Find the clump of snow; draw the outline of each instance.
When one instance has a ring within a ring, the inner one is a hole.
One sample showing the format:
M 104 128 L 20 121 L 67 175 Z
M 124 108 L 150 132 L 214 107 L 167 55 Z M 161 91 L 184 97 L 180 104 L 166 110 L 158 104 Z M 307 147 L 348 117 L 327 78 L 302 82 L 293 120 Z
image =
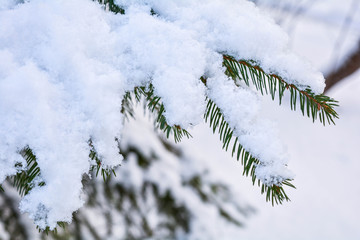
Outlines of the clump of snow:
M 310 86 L 313 91 L 318 94 L 323 92 L 324 86 L 324 79 L 321 73 L 316 71 L 305 61 L 292 53 L 288 51 L 288 37 L 284 31 L 274 23 L 274 21 L 261 12 L 253 3 L 241 0 L 230 0 L 226 1 L 220 0 L 204 0 L 196 1 L 186 0 L 180 1 L 158 0 L 117 0 L 118 4 L 125 7 L 130 7 L 136 4 L 148 6 L 152 8 L 162 17 L 180 27 L 194 33 L 199 41 L 205 43 L 207 47 L 217 52 L 229 54 L 238 59 L 249 59 L 257 61 L 263 68 L 266 72 L 278 74 L 284 78 L 287 82 L 296 84 L 301 87 Z
M 161 97 L 166 108 L 165 115 L 169 124 L 177 124 L 185 128 L 201 121 L 205 108 L 205 100 L 207 93 L 221 107 L 226 118 L 235 130 L 245 148 L 264 163 L 257 169 L 257 176 L 268 185 L 291 176 L 284 167 L 288 159 L 267 122 L 256 119 L 258 108 L 256 95 L 248 90 L 236 87 L 224 76 L 220 54 L 226 53 L 240 59 L 254 59 L 268 72 L 278 73 L 286 80 L 301 86 L 309 86 L 318 94 L 324 86 L 322 75 L 287 50 L 287 37 L 272 20 L 262 15 L 253 4 L 241 0 L 164 1 L 117 1 L 126 11 L 125 15 L 116 15 L 104 11 L 97 3 L 87 0 L 66 1 L 62 0 L 33 0 L 16 6 L 16 1 L 8 1 L 0 5 L 0 137 L 0 181 L 16 172 L 15 163 L 23 162 L 18 151 L 28 145 L 34 152 L 41 170 L 41 180 L 47 184 L 43 187 L 35 187 L 21 202 L 21 210 L 28 213 L 41 228 L 54 228 L 57 221 L 71 221 L 71 214 L 84 204 L 81 198 L 81 179 L 83 174 L 88 172 L 92 162 L 88 159 L 90 138 L 105 167 L 119 166 L 122 158 L 119 153 L 117 139 L 121 140 L 123 117 L 120 111 L 122 98 L 126 92 L 132 90 L 135 86 L 153 84 L 156 94 Z M 199 79 L 203 74 L 209 77 L 208 90 Z M 160 15 L 151 15 L 151 8 Z
M 236 86 L 234 81 L 223 75 L 219 76 L 215 75 L 207 79 L 208 91 L 208 95 L 217 105 L 223 112 L 225 119 L 234 130 L 235 134 L 238 138 L 239 143 L 255 157 L 260 160 L 260 164 L 256 169 L 256 176 L 264 183 L 270 186 L 274 184 L 278 185 L 284 180 L 293 178 L 293 174 L 285 167 L 288 160 L 288 156 L 278 137 L 274 127 L 272 123 L 266 120 L 257 118 L 260 108 L 260 100 L 257 94 L 248 89 Z

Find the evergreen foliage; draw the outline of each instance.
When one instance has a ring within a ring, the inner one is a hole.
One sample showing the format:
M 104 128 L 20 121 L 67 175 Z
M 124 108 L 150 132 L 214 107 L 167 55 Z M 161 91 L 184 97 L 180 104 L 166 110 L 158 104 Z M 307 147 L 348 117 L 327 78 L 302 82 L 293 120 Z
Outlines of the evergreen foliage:
M 111 177 L 111 176 L 113 173 L 115 177 L 116 175 L 114 169 L 103 168 L 101 160 L 98 155 L 94 146 L 93 145 L 91 138 L 88 142 L 90 149 L 89 158 L 93 161 L 95 161 L 95 165 L 92 165 L 91 171 L 95 171 L 96 172 L 95 175 L 97 177 L 100 171 L 102 177 L 105 182 L 107 178 Z
M 176 239 L 177 232 L 189 233 L 194 217 L 192 212 L 188 205 L 179 201 L 174 194 L 173 189 L 169 188 L 165 191 L 161 191 L 156 181 L 147 180 L 138 188 L 129 185 L 112 177 L 107 178 L 103 181 L 96 177 L 95 168 L 90 177 L 84 176 L 83 182 L 86 195 L 86 201 L 85 206 L 73 214 L 73 222 L 69 226 L 59 221 L 57 230 L 51 231 L 47 228 L 39 233 L 42 239 L 52 239 L 56 240 L 67 239 L 85 240 L 90 239 L 107 239 L 115 235 L 121 237 L 115 234 L 117 226 L 125 231 L 121 239 L 137 240 L 142 239 Z M 209 182 L 205 173 L 198 172 L 183 179 L 182 187 L 187 189 L 204 204 L 214 206 L 217 210 L 221 218 L 238 227 L 243 227 L 245 223 L 241 216 L 246 217 L 254 213 L 254 209 L 250 206 L 238 204 L 238 196 L 233 196 L 230 188 L 224 182 Z M 0 193 L 0 199 L 7 199 L 13 204 L 1 206 L 4 211 L 0 211 L 0 220 L 5 221 L 8 217 L 4 212 L 11 212 L 13 217 L 6 226 L 8 226 L 6 230 L 9 234 L 15 234 L 12 229 L 16 226 L 20 231 L 23 240 L 31 239 L 28 235 L 29 228 L 22 221 L 23 216 L 19 214 L 16 207 L 19 199 L 8 195 L 8 191 Z M 144 173 L 159 161 L 163 161 L 162 155 L 157 155 L 157 149 L 153 149 L 150 155 L 145 154 L 135 145 L 130 145 L 122 149 L 125 165 L 130 161 L 135 161 L 137 165 Z M 157 138 L 162 147 L 169 154 L 175 156 L 177 160 L 184 161 L 184 153 L 160 134 Z M 156 222 L 147 216 L 149 209 L 156 212 L 157 218 Z M 98 228 L 98 221 L 105 221 L 105 229 Z M 88 218 L 89 213 L 96 213 L 96 219 Z M 121 218 L 121 223 L 117 223 Z
M 255 169 L 258 164 L 260 164 L 259 160 L 255 158 L 247 151 L 243 147 L 238 141 L 238 137 L 236 137 L 232 147 L 232 156 L 236 155 L 235 156 L 238 161 L 240 160 L 242 165 L 244 166 L 243 175 L 247 176 L 251 176 L 254 185 L 257 181 L 258 186 L 261 186 L 261 194 L 266 193 L 266 201 L 271 201 L 273 206 L 276 202 L 276 204 L 281 204 L 284 200 L 288 201 L 290 200 L 283 189 L 283 185 L 285 185 L 294 188 L 296 187 L 290 183 L 291 179 L 287 179 L 283 181 L 280 186 L 276 185 L 268 186 L 264 184 L 259 180 L 257 180 L 255 173 Z M 218 132 L 220 139 L 223 143 L 223 147 L 227 152 L 231 141 L 233 138 L 233 131 L 229 125 L 225 120 L 220 108 L 218 108 L 214 102 L 208 99 L 207 109 L 205 115 L 205 121 L 208 122 L 213 131 L 213 133 Z
M 300 109 L 303 115 L 308 115 L 314 122 L 317 118 L 323 124 L 333 124 L 338 115 L 334 109 L 337 105 L 337 101 L 324 95 L 315 95 L 309 87 L 287 83 L 282 77 L 272 73 L 267 73 L 252 60 L 239 60 L 229 55 L 223 55 L 223 64 L 226 69 L 226 74 L 234 80 L 235 84 L 239 85 L 239 82 L 243 82 L 249 87 L 253 86 L 262 94 L 269 94 L 273 100 L 278 97 L 280 105 L 287 90 L 290 95 L 290 106 L 292 110 Z M 251 177 L 253 184 L 257 183 L 261 189 L 261 193 L 266 195 L 266 200 L 271 201 L 273 205 L 290 200 L 284 190 L 284 186 L 295 188 L 291 183 L 291 179 L 285 179 L 278 185 L 265 185 L 258 180 L 255 174 L 256 167 L 261 164 L 259 160 L 252 156 L 238 141 L 238 137 L 234 136 L 234 131 L 226 121 L 222 111 L 212 99 L 208 98 L 206 111 L 203 118 L 209 125 L 213 132 L 218 134 L 224 150 L 231 151 L 232 155 L 243 165 L 243 175 Z M 154 88 L 151 84 L 147 86 L 138 86 L 131 92 L 127 92 L 123 99 L 122 111 L 125 115 L 133 117 L 133 103 L 145 101 L 146 108 L 155 115 L 155 126 L 166 134 L 167 139 L 171 134 L 178 143 L 184 136 L 188 138 L 192 135 L 186 130 L 177 125 L 169 125 L 164 114 L 166 110 L 159 96 L 155 94 Z M 163 226 L 173 233 L 178 228 L 182 228 L 185 232 L 189 230 L 189 225 L 190 214 L 186 207 L 177 204 L 169 191 L 164 196 L 160 194 L 155 183 L 144 183 L 144 192 L 150 191 L 157 199 L 158 209 L 162 209 L 160 213 L 174 219 Z M 130 202 L 132 207 L 142 214 L 134 192 L 119 184 L 115 187 L 118 192 L 108 191 L 111 173 L 115 175 L 114 169 L 106 169 L 102 167 L 101 161 L 90 139 L 88 143 L 90 147 L 89 159 L 96 163 L 93 167 L 96 177 L 100 171 L 105 183 L 105 193 L 108 201 L 119 200 L 118 210 L 124 212 L 130 230 L 133 223 L 131 213 L 127 214 L 121 203 L 125 198 Z M 14 185 L 21 195 L 26 195 L 35 185 L 44 186 L 44 182 L 38 181 L 41 171 L 36 162 L 36 158 L 29 145 L 19 152 L 26 159 L 27 166 L 16 166 L 21 170 L 13 178 Z M 193 178 L 185 181 L 183 185 L 193 188 L 204 202 L 217 205 L 221 215 L 235 225 L 242 226 L 241 222 L 229 212 L 222 208 L 216 193 L 220 191 L 226 191 L 226 187 L 215 184 L 210 188 L 214 191 L 210 195 L 204 193 L 203 187 L 200 176 L 193 176 Z M 113 0 L 97 1 L 105 5 L 104 9 L 114 13 L 125 14 L 124 9 L 116 5 Z M 150 229 L 148 223 L 143 218 L 143 225 L 139 226 L 146 237 L 154 236 L 154 229 Z M 133 149 L 137 157 L 140 167 L 152 164 Z M 136 239 L 134 233 L 127 232 L 128 239 Z M 199 79 L 206 85 L 206 75 Z M 121 151 L 125 158 L 130 152 Z M 96 204 L 89 198 L 89 205 Z M 75 224 L 79 217 L 74 217 Z M 146 201 L 144 196 L 141 201 Z M 64 227 L 63 223 L 57 224 Z M 156 13 L 152 9 L 152 15 Z M 142 158 L 144 162 L 140 163 Z M 94 232 L 95 239 L 97 238 Z
M 143 96 L 145 98 L 147 107 L 156 117 L 155 122 L 156 127 L 163 131 L 168 139 L 170 135 L 173 135 L 175 142 L 180 142 L 183 136 L 188 138 L 192 136 L 189 132 L 177 125 L 171 126 L 166 122 L 166 117 L 164 116 L 165 108 L 161 101 L 161 98 L 154 94 L 154 88 L 151 84 L 147 87 L 136 87 L 133 92 L 136 102 L 140 102 Z M 125 97 L 126 98 L 132 96 L 129 92 Z
M 277 95 L 278 97 L 280 105 L 287 89 L 290 94 L 290 104 L 291 110 L 296 110 L 296 108 L 299 104 L 302 114 L 312 118 L 314 122 L 318 117 L 320 121 L 325 126 L 326 122 L 329 124 L 335 124 L 334 119 L 339 117 L 334 108 L 338 106 L 337 101 L 329 97 L 322 94 L 318 95 L 315 95 L 308 86 L 298 86 L 288 83 L 279 76 L 275 74 L 267 74 L 262 68 L 252 61 L 242 60 L 238 60 L 228 55 L 223 56 L 224 61 L 223 62 L 227 71 L 226 73 L 235 80 L 241 80 L 245 82 L 248 87 L 251 83 L 255 86 L 256 90 L 260 91 L 262 95 L 266 94 L 270 94 L 273 101 Z M 306 90 L 299 90 L 304 89 Z
M 28 146 L 23 149 L 20 153 L 26 161 L 27 165 L 25 170 L 18 173 L 13 177 L 13 183 L 14 185 L 17 189 L 20 195 L 26 195 L 33 188 L 36 183 L 36 178 L 40 175 L 40 169 L 36 161 L 36 157 Z M 45 184 L 44 182 L 41 182 L 37 183 L 40 186 L 44 186 Z M 18 167 L 23 167 L 19 165 Z

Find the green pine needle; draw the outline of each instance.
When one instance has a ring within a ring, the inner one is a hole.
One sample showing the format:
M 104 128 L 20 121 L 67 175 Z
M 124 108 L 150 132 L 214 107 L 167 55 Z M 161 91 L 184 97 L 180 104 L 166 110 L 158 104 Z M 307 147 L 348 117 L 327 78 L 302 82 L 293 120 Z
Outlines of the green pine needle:
M 252 156 L 243 147 L 238 141 L 238 137 L 236 137 L 232 145 L 232 156 L 235 155 L 237 160 L 240 161 L 244 168 L 243 171 L 243 175 L 248 176 L 250 175 L 254 186 L 257 181 L 259 187 L 261 185 L 261 193 L 266 195 L 266 201 L 271 201 L 273 206 L 276 202 L 276 204 L 282 204 L 283 201 L 290 201 L 283 188 L 283 185 L 294 188 L 296 187 L 290 183 L 291 179 L 287 179 L 282 182 L 279 186 L 275 185 L 269 186 L 263 184 L 256 178 L 255 171 L 256 166 L 261 162 Z M 213 131 L 213 133 L 218 132 L 220 139 L 223 144 L 223 149 L 228 150 L 234 136 L 233 134 L 233 130 L 226 121 L 221 111 L 217 106 L 212 100 L 208 99 L 206 110 L 204 116 L 206 122 L 208 122 Z
M 172 134 L 176 143 L 181 141 L 184 136 L 188 138 L 192 137 L 190 133 L 186 130 L 182 128 L 178 125 L 174 125 L 172 126 L 167 123 L 166 118 L 164 114 L 166 110 L 162 102 L 160 97 L 156 96 L 154 92 L 154 88 L 151 84 L 147 87 L 135 87 L 133 92 L 135 96 L 135 101 L 140 102 L 143 96 L 146 101 L 146 105 L 150 112 L 155 113 L 156 117 L 155 121 L 158 128 L 164 132 L 168 139 Z M 125 101 L 131 101 L 131 94 L 126 94 L 125 96 L 129 99 Z
M 20 153 L 26 161 L 27 165 L 25 170 L 18 173 L 13 177 L 13 185 L 16 187 L 19 194 L 23 196 L 29 193 L 29 192 L 35 185 L 33 181 L 34 181 L 36 177 L 40 176 L 40 169 L 37 163 L 36 158 L 36 157 L 30 148 L 28 146 L 21 150 Z M 44 182 L 40 182 L 37 186 L 44 186 L 45 184 Z M 21 167 L 19 163 L 16 167 Z
M 96 1 L 98 2 L 102 5 L 104 6 L 105 10 L 107 10 L 116 14 L 123 14 L 121 15 L 125 14 L 125 12 L 124 8 L 123 8 L 119 6 L 114 3 L 114 0 L 94 0 L 92 1 Z
M 290 92 L 290 104 L 291 110 L 296 110 L 296 107 L 299 106 L 302 114 L 312 118 L 313 122 L 318 118 L 322 124 L 335 124 L 334 119 L 339 117 L 334 108 L 338 106 L 337 101 L 329 97 L 322 94 L 318 95 L 314 94 L 309 87 L 305 87 L 305 90 L 300 90 L 298 86 L 286 82 L 281 77 L 274 74 L 267 74 L 263 69 L 256 65 L 251 61 L 241 60 L 239 61 L 232 57 L 224 54 L 223 59 L 223 63 L 227 70 L 226 74 L 230 76 L 234 79 L 239 79 L 244 81 L 250 87 L 250 81 L 261 94 L 270 94 L 273 100 L 278 95 L 280 105 L 286 89 Z
M 47 235 L 49 235 L 49 233 L 52 233 L 56 235 L 58 231 L 57 228 L 59 227 L 63 229 L 65 229 L 67 225 L 67 223 L 65 222 L 57 222 L 57 226 L 52 230 L 51 231 L 49 227 L 47 227 L 44 229 L 40 229 L 39 226 L 36 226 L 36 229 L 38 229 L 39 233 L 42 232 L 46 234 Z
M 89 139 L 88 144 L 90 148 L 89 158 L 97 163 L 95 164 L 97 165 L 92 165 L 91 169 L 89 170 L 94 171 L 96 171 L 96 178 L 98 175 L 100 171 L 102 177 L 103 177 L 104 182 L 113 175 L 116 177 L 116 174 L 114 169 L 112 167 L 111 169 L 103 167 L 102 162 L 96 151 L 91 139 Z M 115 139 L 116 141 L 118 140 L 116 139 Z

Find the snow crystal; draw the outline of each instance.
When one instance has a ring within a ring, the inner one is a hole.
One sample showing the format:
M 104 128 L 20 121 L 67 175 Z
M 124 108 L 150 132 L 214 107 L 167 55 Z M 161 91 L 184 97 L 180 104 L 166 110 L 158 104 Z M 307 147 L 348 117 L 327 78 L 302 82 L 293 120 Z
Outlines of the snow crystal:
M 251 59 L 257 61 L 267 72 L 280 74 L 284 79 L 301 87 L 309 86 L 318 94 L 324 87 L 323 76 L 287 50 L 287 37 L 273 21 L 265 16 L 251 3 L 239 0 L 209 0 L 193 1 L 147 0 L 117 1 L 127 10 L 125 15 L 117 15 L 105 11 L 95 2 L 87 0 L 66 1 L 62 0 L 45 1 L 35 0 L 16 5 L 17 1 L 7 1 L 0 3 L 0 137 L 0 181 L 16 173 L 15 164 L 24 162 L 19 153 L 24 147 L 29 146 L 35 154 L 41 171 L 41 179 L 46 185 L 42 187 L 36 186 L 21 202 L 21 210 L 28 213 L 41 228 L 55 227 L 57 221 L 71 221 L 71 214 L 82 205 L 81 192 L 81 175 L 88 173 L 92 163 L 88 157 L 90 149 L 88 141 L 91 140 L 105 167 L 116 167 L 122 159 L 119 152 L 117 139 L 121 141 L 121 132 L 123 128 L 123 117 L 121 113 L 121 104 L 124 94 L 137 86 L 154 85 L 155 94 L 161 97 L 166 110 L 165 115 L 169 125 L 177 124 L 184 128 L 201 122 L 205 107 L 206 93 L 221 107 L 226 119 L 235 130 L 245 148 L 264 163 L 257 169 L 257 175 L 264 183 L 273 184 L 274 178 L 285 179 L 291 176 L 285 167 L 287 157 L 267 122 L 256 119 L 259 108 L 256 94 L 243 88 L 238 88 L 225 77 L 222 69 L 221 54 L 226 53 L 240 59 Z M 203 75 L 209 76 L 208 91 L 199 79 Z M 151 15 L 150 8 L 160 15 Z M 166 175 L 170 182 L 173 177 Z

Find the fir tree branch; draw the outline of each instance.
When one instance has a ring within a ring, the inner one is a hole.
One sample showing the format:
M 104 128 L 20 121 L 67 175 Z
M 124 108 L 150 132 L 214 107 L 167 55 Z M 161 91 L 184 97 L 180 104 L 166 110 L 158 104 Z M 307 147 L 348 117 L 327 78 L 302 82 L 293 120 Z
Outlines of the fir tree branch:
M 156 114 L 156 120 L 155 118 L 156 127 L 163 131 L 168 139 L 171 133 L 174 137 L 175 142 L 180 142 L 184 136 L 188 138 L 192 137 L 190 133 L 186 130 L 177 125 L 172 126 L 167 123 L 166 118 L 164 114 L 166 110 L 162 102 L 160 97 L 156 96 L 154 92 L 154 88 L 151 84 L 147 87 L 142 86 L 138 87 L 135 87 L 133 92 L 135 99 L 132 98 L 132 94 L 128 92 L 124 97 L 122 111 L 127 112 L 131 115 L 133 110 L 131 106 L 132 106 L 131 102 L 134 100 L 138 102 L 144 97 L 146 101 L 146 105 L 149 111 Z
M 20 153 L 27 163 L 26 170 L 20 172 L 13 176 L 13 183 L 14 187 L 16 187 L 19 194 L 23 196 L 28 194 L 31 189 L 35 186 L 34 180 L 38 177 L 40 176 L 40 169 L 37 163 L 36 158 L 36 157 L 29 146 L 28 146 L 21 150 Z M 40 182 L 37 186 L 44 186 L 45 184 L 44 182 Z M 16 167 L 22 167 L 19 163 Z
M 116 14 L 125 14 L 125 12 L 124 8 L 121 7 L 114 3 L 114 0 L 94 0 L 92 1 L 96 1 L 100 4 L 103 5 L 106 11 L 110 11 Z
M 36 184 L 35 179 L 41 175 L 41 170 L 37 162 L 37 159 L 31 148 L 28 145 L 19 152 L 26 161 L 27 166 L 24 170 L 18 173 L 12 177 L 14 187 L 15 187 L 20 195 L 23 196 L 27 195 L 30 191 L 30 190 L 34 188 Z M 100 160 L 92 143 L 91 138 L 88 143 L 90 148 L 89 158 L 96 161 L 97 165 L 92 167 L 92 171 L 96 169 L 96 177 L 100 171 L 103 177 L 104 181 L 109 177 L 110 177 L 112 172 L 116 176 L 114 169 L 106 169 L 102 168 L 101 164 L 101 160 Z M 49 227 L 42 230 L 37 226 L 39 232 L 42 231 L 47 235 L 50 231 L 57 232 L 57 228 L 51 231 Z M 57 222 L 57 225 L 62 228 L 65 228 L 66 223 L 62 222 Z M 37 183 L 37 186 L 45 186 L 45 182 L 41 181 L 41 182 Z M 20 164 L 17 164 L 16 167 L 20 168 L 24 167 Z M 1 185 L 0 186 L 0 190 L 4 191 Z
M 220 215 L 225 219 L 231 223 L 239 227 L 243 227 L 244 225 L 241 220 L 237 218 L 236 214 L 233 214 L 234 212 L 227 211 L 224 205 L 227 203 L 235 204 L 229 197 L 229 189 L 224 185 L 220 183 L 213 183 L 211 184 L 207 183 L 203 183 L 202 178 L 199 174 L 194 176 L 183 183 L 192 187 L 199 196 L 203 202 L 212 204 L 217 207 Z M 227 195 L 226 198 L 221 198 L 221 193 L 225 193 Z M 240 207 L 236 206 L 238 213 L 242 211 Z
M 338 118 L 338 115 L 334 109 L 334 107 L 338 106 L 337 101 L 329 97 L 322 94 L 318 95 L 314 94 L 309 87 L 305 87 L 305 90 L 301 90 L 298 86 L 288 83 L 279 76 L 272 74 L 268 74 L 260 67 L 256 65 L 251 61 L 239 60 L 227 55 L 223 55 L 223 63 L 227 70 L 226 74 L 230 76 L 234 79 L 239 79 L 244 81 L 248 87 L 250 84 L 250 80 L 257 90 L 261 92 L 261 94 L 270 94 L 273 100 L 278 95 L 280 105 L 286 89 L 290 92 L 290 108 L 295 111 L 298 104 L 297 101 L 299 99 L 300 104 L 299 104 L 302 114 L 312 118 L 314 122 L 318 117 L 322 125 L 334 123 L 335 125 L 334 118 Z
M 16 187 L 18 192 L 21 196 L 24 196 L 28 194 L 35 186 L 37 183 L 37 186 L 45 186 L 45 182 L 42 181 L 38 183 L 35 182 L 36 178 L 40 177 L 41 172 L 40 168 L 38 165 L 36 156 L 33 152 L 31 148 L 28 145 L 19 152 L 26 161 L 27 166 L 26 166 L 25 170 L 22 171 L 18 173 L 14 176 L 12 178 L 14 187 Z M 61 222 L 58 222 L 57 225 L 61 227 L 64 227 L 65 223 Z M 48 227 L 44 230 L 43 230 L 47 235 L 50 230 L 49 227 Z M 16 167 L 21 168 L 21 164 L 17 164 Z M 37 226 L 40 232 L 42 230 Z M 56 227 L 53 231 L 57 231 Z
M 90 171 L 95 171 L 96 169 L 96 174 L 95 172 L 96 177 L 98 176 L 99 172 L 100 172 L 103 179 L 105 181 L 109 178 L 110 178 L 112 174 L 116 177 L 116 174 L 114 169 L 112 168 L 103 168 L 102 162 L 96 151 L 96 150 L 91 139 L 89 139 L 88 144 L 90 148 L 89 158 L 97 163 L 95 164 L 97 165 L 92 165 Z M 117 139 L 116 140 L 117 142 Z
M 27 166 L 24 170 L 18 173 L 12 177 L 14 187 L 15 187 L 20 195 L 23 196 L 27 195 L 30 191 L 30 190 L 34 188 L 36 184 L 34 181 L 38 177 L 40 176 L 41 172 L 39 165 L 38 165 L 36 156 L 28 145 L 27 146 L 19 152 L 26 161 Z M 101 164 L 101 160 L 99 159 L 95 149 L 92 143 L 91 138 L 89 141 L 90 151 L 89 158 L 96 161 L 97 165 L 92 167 L 91 171 L 96 169 L 96 177 L 100 171 L 103 177 L 104 181 L 109 177 L 110 177 L 112 172 L 116 176 L 114 169 L 106 169 L 102 168 Z M 43 231 L 46 235 L 50 232 L 54 232 L 56 235 L 57 229 L 52 230 L 48 227 L 44 229 L 40 229 L 37 225 L 38 232 Z M 66 223 L 62 222 L 57 222 L 57 225 L 62 228 L 65 228 Z M 38 186 L 44 186 L 46 182 L 40 181 L 42 182 L 37 183 Z M 22 164 L 17 164 L 16 167 L 18 168 L 22 168 Z M 1 185 L 0 186 L 0 190 L 4 191 Z
M 133 103 L 134 103 L 131 92 L 126 92 L 122 100 L 121 108 L 121 112 L 125 117 L 128 121 L 129 120 L 129 116 L 134 119 L 135 119 L 134 112 L 134 107 Z M 140 101 L 141 100 L 136 100 L 136 102 Z
M 240 161 L 244 168 L 243 175 L 248 176 L 250 175 L 254 186 L 257 181 L 259 187 L 261 185 L 261 193 L 266 195 L 266 201 L 271 201 L 273 206 L 276 202 L 276 204 L 282 204 L 283 201 L 290 201 L 289 197 L 288 197 L 283 188 L 284 185 L 294 188 L 296 187 L 290 183 L 291 179 L 286 179 L 282 181 L 279 185 L 274 185 L 274 184 L 270 186 L 263 184 L 260 180 L 256 178 L 255 171 L 257 165 L 261 164 L 259 160 L 255 158 L 247 151 L 243 147 L 238 141 L 238 137 L 235 137 L 233 130 L 226 121 L 222 112 L 220 108 L 210 99 L 208 99 L 206 110 L 204 117 L 205 121 L 208 122 L 214 133 L 217 131 L 223 144 L 223 148 L 227 151 L 229 147 L 231 142 L 232 142 L 232 156 L 235 155 L 237 160 Z M 233 137 L 236 139 L 233 142 Z
M 67 224 L 66 222 L 57 222 L 57 225 L 58 226 L 56 227 L 52 230 L 51 231 L 49 227 L 47 227 L 44 229 L 40 229 L 39 226 L 36 226 L 36 229 L 38 229 L 39 233 L 41 232 L 47 235 L 48 237 L 49 233 L 53 233 L 53 234 L 57 235 L 58 231 L 58 230 L 57 227 L 63 228 L 61 229 L 65 229 Z

